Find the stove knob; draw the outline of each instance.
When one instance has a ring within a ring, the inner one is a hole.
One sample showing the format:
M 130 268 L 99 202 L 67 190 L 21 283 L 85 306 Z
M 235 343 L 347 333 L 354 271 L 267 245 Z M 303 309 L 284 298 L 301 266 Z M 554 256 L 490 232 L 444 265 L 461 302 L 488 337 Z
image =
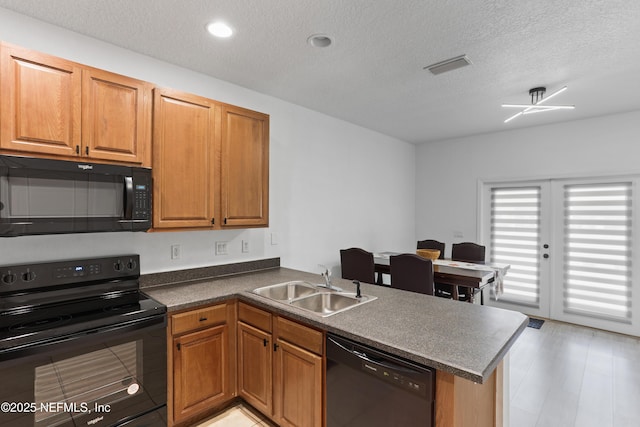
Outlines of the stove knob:
M 136 268 L 137 264 L 134 260 L 129 260 L 129 262 L 127 264 L 127 268 L 130 270 L 134 270 Z
M 124 264 L 119 260 L 116 262 L 115 262 L 113 267 L 115 271 L 122 271 L 124 268 Z
M 22 280 L 26 282 L 28 282 L 33 281 L 36 277 L 36 273 L 32 271 L 28 271 L 22 274 Z
M 9 274 L 5 274 L 2 278 L 2 282 L 5 284 L 9 285 L 15 282 L 16 278 L 17 278 L 16 274 L 10 273 Z

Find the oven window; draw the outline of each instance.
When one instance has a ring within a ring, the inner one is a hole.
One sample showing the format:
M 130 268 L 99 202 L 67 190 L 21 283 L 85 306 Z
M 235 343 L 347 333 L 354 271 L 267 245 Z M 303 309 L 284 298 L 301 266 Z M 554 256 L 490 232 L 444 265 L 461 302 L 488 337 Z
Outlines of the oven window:
M 97 409 L 97 412 L 129 397 L 143 392 L 142 364 L 142 340 L 137 340 L 99 350 L 36 367 L 35 372 L 34 400 L 39 410 L 35 413 L 35 425 L 53 427 L 70 421 L 72 415 Z
M 1 176 L 0 181 L 1 194 L 3 199 L 2 204 L 9 207 L 9 212 L 0 212 L 1 216 L 9 218 L 63 218 L 110 217 L 121 218 L 123 214 L 124 183 L 114 175 L 112 181 L 91 181 L 67 179 L 49 177 Z

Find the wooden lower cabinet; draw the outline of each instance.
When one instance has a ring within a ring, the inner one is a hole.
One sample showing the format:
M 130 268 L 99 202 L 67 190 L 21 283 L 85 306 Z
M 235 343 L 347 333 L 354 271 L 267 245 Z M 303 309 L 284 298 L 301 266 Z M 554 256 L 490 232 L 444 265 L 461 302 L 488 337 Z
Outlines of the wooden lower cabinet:
M 273 413 L 272 370 L 272 364 L 273 350 L 271 334 L 260 330 L 244 323 L 239 321 L 238 328 L 238 394 L 256 409 L 265 414 Z
M 220 304 L 172 315 L 169 322 L 170 346 L 169 399 L 169 425 L 188 425 L 188 421 L 197 419 L 230 401 L 235 397 L 236 344 L 235 340 L 236 330 L 235 301 Z
M 228 374 L 228 351 L 227 347 L 228 335 L 228 328 L 226 324 L 220 326 L 208 328 L 202 331 L 191 333 L 174 339 L 174 417 L 178 419 L 183 418 L 220 403 L 226 400 L 228 395 L 228 389 L 225 378 Z
M 277 343 L 275 377 L 274 387 L 276 400 L 275 407 L 275 419 L 280 426 L 305 426 L 309 427 L 322 426 L 323 406 L 322 394 L 323 386 L 323 362 L 322 357 L 305 350 L 278 338 Z
M 322 332 L 241 302 L 238 305 L 238 395 L 280 426 L 319 427 L 323 426 L 324 336 Z

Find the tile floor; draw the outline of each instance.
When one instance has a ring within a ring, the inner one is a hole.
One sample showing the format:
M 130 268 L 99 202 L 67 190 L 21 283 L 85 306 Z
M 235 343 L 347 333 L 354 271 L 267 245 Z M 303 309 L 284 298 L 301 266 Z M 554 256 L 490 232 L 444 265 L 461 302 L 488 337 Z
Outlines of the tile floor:
M 274 425 L 267 420 L 260 417 L 259 415 L 242 404 L 235 405 L 237 406 L 229 408 L 223 412 L 204 421 L 193 427 L 273 427 Z
M 540 330 L 526 328 L 511 350 L 510 367 L 510 427 L 636 427 L 640 425 L 640 369 L 636 368 L 640 360 L 640 339 L 583 327 L 547 320 Z M 239 405 L 203 422 L 196 427 L 233 427 L 274 426 L 242 405 Z

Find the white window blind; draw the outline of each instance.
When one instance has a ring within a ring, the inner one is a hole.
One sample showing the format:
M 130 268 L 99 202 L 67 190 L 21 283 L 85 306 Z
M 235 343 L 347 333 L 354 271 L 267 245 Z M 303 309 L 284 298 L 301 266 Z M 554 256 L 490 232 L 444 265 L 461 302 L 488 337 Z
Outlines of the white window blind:
M 595 316 L 625 322 L 631 322 L 631 249 L 632 187 L 631 183 L 617 183 L 611 184 L 565 185 L 564 193 L 564 312 Z
M 525 187 L 521 188 L 491 188 L 491 262 L 511 264 L 504 281 L 504 293 L 499 300 L 523 304 L 538 307 L 540 302 L 539 289 L 540 226 L 541 192 L 540 187 Z

